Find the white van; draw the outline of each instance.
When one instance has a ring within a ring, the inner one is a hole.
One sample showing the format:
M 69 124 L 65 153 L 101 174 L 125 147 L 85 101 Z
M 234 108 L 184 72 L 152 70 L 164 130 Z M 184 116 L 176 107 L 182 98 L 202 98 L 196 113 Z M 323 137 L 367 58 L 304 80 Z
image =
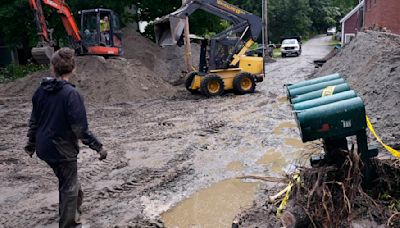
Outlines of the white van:
M 335 34 L 337 30 L 336 31 L 336 27 L 332 27 L 327 29 L 327 34 L 326 32 L 327 36 L 334 35 Z

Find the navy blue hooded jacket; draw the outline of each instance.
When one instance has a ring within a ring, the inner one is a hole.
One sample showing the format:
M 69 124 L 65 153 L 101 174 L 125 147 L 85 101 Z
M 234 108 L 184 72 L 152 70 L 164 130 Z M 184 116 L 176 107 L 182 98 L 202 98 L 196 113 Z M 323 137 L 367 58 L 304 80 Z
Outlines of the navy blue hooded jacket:
M 48 162 L 58 162 L 75 161 L 79 152 L 78 138 L 85 144 L 89 146 L 90 148 L 99 152 L 102 148 L 102 145 L 88 129 L 86 112 L 82 97 L 78 92 L 73 85 L 66 81 L 60 80 L 53 78 L 44 78 L 40 86 L 35 93 L 32 99 L 33 107 L 31 117 L 29 123 L 29 128 L 28 135 L 30 144 L 35 146 L 36 152 L 39 158 Z

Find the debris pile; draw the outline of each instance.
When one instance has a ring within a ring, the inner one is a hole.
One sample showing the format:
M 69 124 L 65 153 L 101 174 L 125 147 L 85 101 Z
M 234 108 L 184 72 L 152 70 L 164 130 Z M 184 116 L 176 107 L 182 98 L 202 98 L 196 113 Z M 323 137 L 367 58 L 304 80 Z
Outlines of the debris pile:
M 269 188 L 265 194 L 270 195 L 269 199 L 275 198 L 275 196 L 280 195 L 280 200 L 256 201 L 252 208 L 242 213 L 237 220 L 239 227 L 359 227 L 400 227 L 400 221 L 400 181 L 400 165 L 399 161 L 373 159 L 369 165 L 370 170 L 368 182 L 362 178 L 363 170 L 363 165 L 357 153 L 352 149 L 345 155 L 346 159 L 342 166 L 324 166 L 317 168 L 300 168 L 300 181 L 295 182 L 286 205 L 283 209 L 283 213 L 278 216 L 277 212 L 284 194 L 278 193 L 283 188 L 282 185 Z
M 284 226 L 289 227 L 297 226 L 302 227 L 320 227 L 324 226 L 331 227 L 354 227 L 356 224 L 361 225 L 371 224 L 373 228 L 383 224 L 400 225 L 400 218 L 388 222 L 388 220 L 398 210 L 394 210 L 388 206 L 389 201 L 379 197 L 385 194 L 399 198 L 399 193 L 385 188 L 377 188 L 372 186 L 377 186 L 381 180 L 378 176 L 385 178 L 390 176 L 384 174 L 378 165 L 382 163 L 379 159 L 373 161 L 375 165 L 370 164 L 369 170 L 372 174 L 367 178 L 363 165 L 358 154 L 352 148 L 345 156 L 345 161 L 342 166 L 325 166 L 318 168 L 305 168 L 301 170 L 301 182 L 296 184 L 291 195 L 291 202 L 287 205 L 292 205 L 281 215 L 281 220 Z M 393 179 L 388 180 L 389 185 L 399 186 L 399 175 Z M 398 173 L 399 168 L 392 170 Z
M 396 149 L 400 149 L 400 132 L 398 131 L 400 123 L 400 36 L 392 34 L 371 31 L 364 33 L 360 32 L 352 42 L 346 46 L 333 58 L 326 63 L 317 74 L 317 76 L 327 75 L 333 73 L 341 73 L 355 91 L 363 98 L 366 105 L 367 113 L 378 133 L 382 137 L 383 141 Z

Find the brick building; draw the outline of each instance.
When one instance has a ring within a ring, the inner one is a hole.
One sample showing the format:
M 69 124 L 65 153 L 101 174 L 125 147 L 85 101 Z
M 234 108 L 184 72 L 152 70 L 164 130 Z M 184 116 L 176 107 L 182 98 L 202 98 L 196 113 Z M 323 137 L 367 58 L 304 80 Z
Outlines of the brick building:
M 342 26 L 342 45 L 344 45 L 350 41 L 357 33 L 359 31 L 366 29 L 374 30 L 385 31 L 393 33 L 400 34 L 400 0 L 362 0 L 356 7 L 343 18 L 340 22 Z
M 351 11 L 340 21 L 342 27 L 341 32 L 342 30 L 342 36 L 341 38 L 342 46 L 351 41 L 352 38 L 356 36 L 357 32 L 361 30 L 363 28 L 364 16 L 364 0 L 363 0 Z
M 392 33 L 400 34 L 400 0 L 364 0 L 365 8 L 364 6 L 365 19 L 364 28 L 369 29 L 377 29 L 386 30 Z

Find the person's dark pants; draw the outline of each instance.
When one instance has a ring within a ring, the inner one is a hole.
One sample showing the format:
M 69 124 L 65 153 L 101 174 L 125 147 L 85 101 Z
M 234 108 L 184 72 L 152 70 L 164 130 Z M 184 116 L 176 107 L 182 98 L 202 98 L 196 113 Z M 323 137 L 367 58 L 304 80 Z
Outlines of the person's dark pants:
M 53 170 L 58 179 L 59 183 L 59 217 L 60 215 L 59 224 L 59 228 L 65 228 L 80 227 L 79 216 L 80 218 L 80 207 L 82 203 L 83 193 L 80 184 L 78 183 L 77 166 L 77 161 L 71 161 L 73 162 L 51 163 L 48 162 L 48 164 Z

